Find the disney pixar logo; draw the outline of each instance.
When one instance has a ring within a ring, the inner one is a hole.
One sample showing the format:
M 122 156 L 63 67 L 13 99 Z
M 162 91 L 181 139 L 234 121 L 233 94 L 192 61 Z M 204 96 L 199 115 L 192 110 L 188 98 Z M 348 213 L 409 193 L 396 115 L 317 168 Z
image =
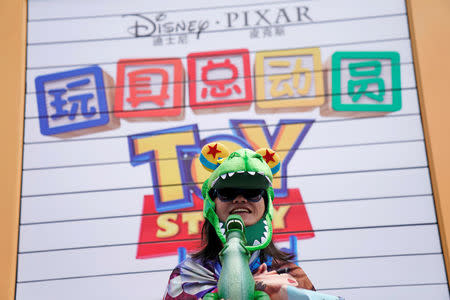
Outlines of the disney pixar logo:
M 260 8 L 256 9 L 248 8 L 244 10 L 236 11 L 225 11 L 211 8 L 209 13 L 205 14 L 202 10 L 202 15 L 208 15 L 213 16 L 208 19 L 192 16 L 192 18 L 186 18 L 182 16 L 183 12 L 165 12 L 142 14 L 129 14 L 123 15 L 127 23 L 127 32 L 137 38 L 167 35 L 194 34 L 198 40 L 202 33 L 209 31 L 214 32 L 238 28 L 267 27 L 284 25 L 303 22 L 312 22 L 308 6 L 290 6 L 292 7 L 274 8 Z

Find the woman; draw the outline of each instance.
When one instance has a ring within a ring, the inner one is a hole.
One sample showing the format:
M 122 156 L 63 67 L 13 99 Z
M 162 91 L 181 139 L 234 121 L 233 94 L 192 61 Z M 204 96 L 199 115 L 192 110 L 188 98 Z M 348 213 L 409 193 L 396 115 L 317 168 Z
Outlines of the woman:
M 181 263 L 174 269 L 170 277 L 165 299 L 198 299 L 208 293 L 216 290 L 221 267 L 218 255 L 226 241 L 224 223 L 230 214 L 240 215 L 245 225 L 246 248 L 251 254 L 249 265 L 256 283 L 256 289 L 265 291 L 273 299 L 278 299 L 280 288 L 284 285 L 291 285 L 306 289 L 314 290 L 313 286 L 303 270 L 290 261 L 292 256 L 277 249 L 272 242 L 273 190 L 272 185 L 273 175 L 280 169 L 280 161 L 275 152 L 269 149 L 261 149 L 256 152 L 246 149 L 242 149 L 228 155 L 228 150 L 220 143 L 205 144 L 199 159 L 207 169 L 213 172 L 203 185 L 202 192 L 204 199 L 204 205 L 203 214 L 205 218 L 202 233 L 202 242 L 204 248 Z

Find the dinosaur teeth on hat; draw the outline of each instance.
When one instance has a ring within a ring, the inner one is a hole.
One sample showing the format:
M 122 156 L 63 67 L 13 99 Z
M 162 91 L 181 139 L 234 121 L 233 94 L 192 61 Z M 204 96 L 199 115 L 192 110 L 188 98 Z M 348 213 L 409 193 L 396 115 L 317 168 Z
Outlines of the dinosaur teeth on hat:
M 261 240 L 260 241 L 256 240 L 254 244 L 253 245 L 253 246 L 257 245 L 264 244 L 266 242 L 269 235 L 268 230 L 267 222 L 268 221 L 264 220 L 264 224 L 267 224 L 264 227 L 264 229 L 263 236 L 261 236 Z
M 213 180 L 210 187 L 218 189 L 225 188 L 261 188 L 265 189 L 272 186 L 272 181 L 268 175 L 265 175 L 265 173 L 260 171 L 246 171 L 241 169 L 239 170 L 218 175 L 218 177 Z
M 219 228 L 222 234 L 225 235 L 225 232 L 224 223 L 223 223 L 219 221 Z
M 218 177 L 213 181 L 211 186 L 213 187 L 216 183 L 218 181 L 219 177 Z
M 264 227 L 264 234 L 263 232 L 264 236 L 265 237 L 267 238 L 268 234 L 268 227 L 266 224 Z M 264 219 L 264 223 L 268 223 L 265 221 Z
M 270 235 L 269 231 L 269 227 L 267 225 L 267 221 L 265 220 L 263 220 L 264 225 L 265 223 L 264 230 L 259 240 L 258 239 L 254 240 L 253 244 L 250 246 L 255 246 L 262 245 L 268 241 Z

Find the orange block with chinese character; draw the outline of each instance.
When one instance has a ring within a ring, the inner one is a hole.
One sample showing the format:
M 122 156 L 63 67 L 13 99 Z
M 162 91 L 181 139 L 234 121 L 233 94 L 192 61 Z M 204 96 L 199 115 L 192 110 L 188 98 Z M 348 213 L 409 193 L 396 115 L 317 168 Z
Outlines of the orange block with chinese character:
M 147 120 L 153 118 L 178 118 L 182 116 L 184 100 L 184 73 L 181 59 L 177 58 L 167 58 L 163 59 L 124 59 L 119 61 L 117 65 L 117 82 L 115 98 L 114 113 L 117 117 L 126 118 L 129 120 Z
M 189 99 L 190 105 L 194 112 L 209 112 L 213 109 L 218 108 L 248 108 L 253 100 L 253 94 L 251 82 L 251 73 L 249 57 L 249 51 L 246 49 L 236 49 L 232 50 L 194 53 L 188 54 Z
M 308 110 L 321 105 L 324 103 L 324 89 L 321 58 L 319 48 L 310 48 L 306 49 L 279 50 L 256 52 L 255 69 L 256 101 L 256 109 L 260 111 L 287 110 Z

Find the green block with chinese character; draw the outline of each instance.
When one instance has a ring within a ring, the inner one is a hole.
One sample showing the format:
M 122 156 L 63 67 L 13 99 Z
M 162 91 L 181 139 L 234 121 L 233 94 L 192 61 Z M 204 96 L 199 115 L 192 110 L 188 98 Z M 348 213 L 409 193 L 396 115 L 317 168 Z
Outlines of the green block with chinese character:
M 338 111 L 392 112 L 400 110 L 402 106 L 401 101 L 400 55 L 396 52 L 335 52 L 332 57 L 332 110 Z

